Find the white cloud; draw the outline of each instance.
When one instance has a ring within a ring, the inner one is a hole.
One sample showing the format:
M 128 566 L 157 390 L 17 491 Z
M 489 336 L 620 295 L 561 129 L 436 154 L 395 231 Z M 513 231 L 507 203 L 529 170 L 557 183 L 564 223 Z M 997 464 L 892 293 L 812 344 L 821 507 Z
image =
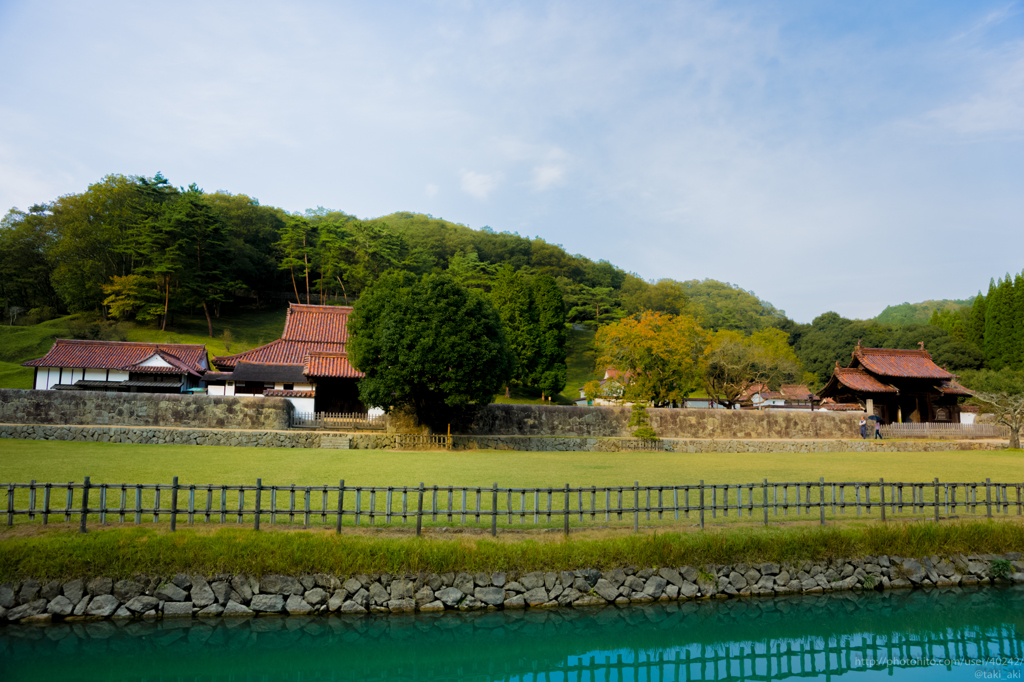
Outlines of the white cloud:
M 956 133 L 970 135 L 1003 134 L 1016 134 L 1024 132 L 1024 53 L 1007 63 L 1003 59 L 982 82 L 978 91 L 966 97 L 964 101 L 939 108 L 927 114 L 925 120 L 933 125 Z
M 557 165 L 542 165 L 533 168 L 532 179 L 532 186 L 538 191 L 543 191 L 555 186 L 562 184 L 565 173 L 564 167 Z
M 486 199 L 497 187 L 499 179 L 498 174 L 486 174 L 463 170 L 461 173 L 462 180 L 461 185 L 462 190 L 471 195 L 479 199 Z

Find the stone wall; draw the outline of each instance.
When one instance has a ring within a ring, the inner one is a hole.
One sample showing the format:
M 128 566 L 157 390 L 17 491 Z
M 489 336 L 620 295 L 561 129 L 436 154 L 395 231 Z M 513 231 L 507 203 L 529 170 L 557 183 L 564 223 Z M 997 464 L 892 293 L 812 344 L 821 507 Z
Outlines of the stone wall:
M 247 398 L 177 394 L 113 393 L 91 391 L 51 391 L 1 389 L 0 394 L 0 423 L 82 425 L 105 425 L 153 427 L 172 426 L 235 429 L 287 429 L 290 405 L 285 398 Z
M 718 598 L 764 596 L 904 588 L 969 586 L 997 581 L 1024 582 L 1024 565 L 1018 552 L 1001 555 L 955 555 L 914 559 L 883 555 L 826 561 L 641 568 L 626 567 L 602 571 L 591 568 L 553 572 L 507 572 L 331 575 L 321 573 L 301 576 L 225 574 L 206 576 L 179 574 L 173 576 L 141 575 L 117 582 L 105 577 L 59 581 L 28 580 L 0 584 L 0 622 L 44 623 L 59 620 L 70 622 L 103 619 L 116 620 L 329 613 L 353 614 L 535 609 L 636 604 Z
M 818 439 L 853 438 L 858 436 L 861 413 L 843 413 L 800 411 L 766 411 L 648 408 L 652 428 L 663 438 L 716 439 Z M 630 407 L 596 407 L 492 404 L 477 411 L 472 423 L 460 433 L 477 436 L 563 436 L 586 437 L 630 437 L 631 429 L 628 425 L 631 411 Z
M 217 429 L 109 427 L 65 425 L 0 424 L 0 438 L 89 442 L 133 443 L 138 444 L 175 444 L 256 447 L 317 448 L 321 447 L 321 433 L 293 430 L 275 431 L 227 430 Z
M 917 452 L 963 450 L 998 450 L 1006 447 L 1005 442 L 988 441 L 852 440 L 723 440 L 667 439 L 656 441 L 641 441 L 630 438 L 591 438 L 512 436 L 452 436 L 452 449 L 459 450 L 573 451 L 614 452 L 653 450 L 684 453 L 864 452 Z M 0 438 L 148 444 L 171 444 L 260 447 L 383 450 L 411 450 L 442 449 L 436 445 L 431 446 L 411 443 L 409 435 L 323 432 L 294 430 L 244 430 L 137 427 L 17 424 L 0 424 Z

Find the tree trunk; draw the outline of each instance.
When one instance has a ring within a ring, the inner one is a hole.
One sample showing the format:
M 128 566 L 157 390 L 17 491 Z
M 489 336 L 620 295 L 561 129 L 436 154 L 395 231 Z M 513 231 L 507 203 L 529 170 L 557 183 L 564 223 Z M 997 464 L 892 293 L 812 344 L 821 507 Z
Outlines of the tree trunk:
M 505 397 L 506 399 L 510 399 L 511 397 L 509 384 L 506 384 L 505 389 Z
M 1019 431 L 1021 427 L 1021 423 L 1019 420 L 1015 420 L 1010 424 L 1009 447 L 1011 449 L 1020 449 L 1020 444 Z
M 293 283 L 293 287 L 296 297 L 296 302 L 301 304 L 301 300 L 297 288 L 297 284 L 294 275 L 294 270 L 290 266 L 290 270 L 291 278 Z
M 310 302 L 309 272 L 308 259 L 308 255 L 304 255 L 305 280 L 306 288 L 306 300 L 307 306 Z M 305 247 L 305 240 L 304 245 Z
M 340 276 L 336 276 L 339 282 L 339 285 L 342 287 L 346 305 L 348 305 L 348 301 L 347 292 L 341 279 Z
M 165 277 L 165 307 L 161 327 L 161 331 L 165 331 L 167 323 L 169 312 L 169 277 Z
M 209 311 L 207 306 L 205 299 L 202 303 L 202 305 L 208 325 L 209 338 L 213 338 L 214 334 L 213 335 L 212 323 Z

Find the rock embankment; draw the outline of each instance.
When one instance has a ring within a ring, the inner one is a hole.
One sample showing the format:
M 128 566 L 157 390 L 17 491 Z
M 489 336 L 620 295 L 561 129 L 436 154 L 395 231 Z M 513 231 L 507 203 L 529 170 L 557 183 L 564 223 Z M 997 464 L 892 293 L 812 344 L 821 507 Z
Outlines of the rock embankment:
M 910 558 L 882 555 L 822 562 L 797 562 L 645 568 L 589 569 L 553 572 L 465 572 L 336 576 L 322 573 L 301 576 L 224 574 L 205 576 L 180 574 L 170 577 L 142 574 L 116 582 L 106 577 L 43 582 L 32 579 L 0 584 L 0 622 L 44 623 L 56 620 L 145 619 L 328 613 L 365 614 L 596 606 L 666 601 L 935 586 L 975 585 L 1000 580 L 1024 583 L 1024 562 L 1018 552 L 1004 555 L 959 555 Z

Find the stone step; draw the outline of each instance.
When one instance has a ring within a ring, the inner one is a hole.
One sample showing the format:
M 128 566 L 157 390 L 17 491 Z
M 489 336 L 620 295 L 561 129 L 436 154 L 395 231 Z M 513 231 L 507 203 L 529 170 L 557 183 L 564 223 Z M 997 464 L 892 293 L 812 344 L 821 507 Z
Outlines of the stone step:
M 325 435 L 321 437 L 321 449 L 350 449 L 351 437 L 347 436 L 329 436 Z

